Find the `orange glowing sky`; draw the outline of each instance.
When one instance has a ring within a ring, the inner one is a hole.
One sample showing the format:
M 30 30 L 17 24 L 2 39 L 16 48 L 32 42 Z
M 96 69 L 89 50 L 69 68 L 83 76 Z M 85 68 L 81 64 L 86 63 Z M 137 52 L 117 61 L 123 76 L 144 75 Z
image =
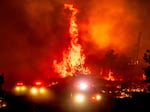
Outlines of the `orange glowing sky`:
M 141 32 L 140 25 L 140 18 L 138 18 L 138 13 L 135 13 L 135 10 L 132 10 L 130 6 L 129 7 L 126 0 L 116 0 L 112 2 L 113 1 L 107 0 L 101 0 L 101 2 L 99 2 L 96 0 L 94 0 L 91 4 L 91 6 L 93 6 L 89 11 L 87 8 L 87 18 L 88 24 L 86 23 L 81 26 L 81 30 L 84 29 L 84 31 L 87 30 L 90 35 L 88 39 L 85 34 L 85 37 L 84 34 L 82 35 L 84 40 L 87 41 L 94 43 L 94 46 L 99 49 L 103 49 L 110 48 L 110 47 L 118 51 L 126 51 L 131 47 L 133 47 L 136 43 L 137 42 L 136 40 L 138 37 L 138 33 Z

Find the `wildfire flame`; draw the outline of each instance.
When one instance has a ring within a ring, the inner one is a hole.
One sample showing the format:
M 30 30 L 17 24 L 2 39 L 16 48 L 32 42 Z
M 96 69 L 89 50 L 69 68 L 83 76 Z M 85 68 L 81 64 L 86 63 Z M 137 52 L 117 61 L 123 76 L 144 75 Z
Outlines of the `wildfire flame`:
M 86 67 L 84 66 L 85 60 L 85 55 L 83 54 L 83 50 L 81 45 L 78 42 L 78 26 L 76 22 L 77 21 L 76 16 L 77 12 L 78 14 L 78 9 L 76 8 L 71 4 L 64 4 L 64 8 L 67 9 L 69 9 L 71 12 L 70 21 L 70 25 L 69 30 L 71 41 L 70 40 L 70 45 L 67 50 L 66 49 L 63 53 L 63 58 L 62 62 L 58 63 L 57 64 L 57 60 L 55 60 L 53 61 L 55 72 L 59 73 L 62 77 L 71 76 L 75 75 L 76 74 L 90 74 L 90 70 Z
M 104 77 L 105 80 L 115 81 L 115 79 L 112 74 L 114 73 L 110 70 L 109 69 L 108 77 Z

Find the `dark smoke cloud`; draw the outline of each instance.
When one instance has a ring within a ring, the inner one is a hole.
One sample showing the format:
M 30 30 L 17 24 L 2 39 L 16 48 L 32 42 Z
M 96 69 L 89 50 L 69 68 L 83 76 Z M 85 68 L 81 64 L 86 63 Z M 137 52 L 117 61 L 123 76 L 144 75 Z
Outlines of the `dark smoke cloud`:
M 105 54 L 110 48 L 114 49 L 117 53 L 124 54 L 130 53 L 130 56 L 133 56 L 136 47 L 138 32 L 142 32 L 141 44 L 140 49 L 141 58 L 145 49 L 149 48 L 149 28 L 150 30 L 149 19 L 150 19 L 149 14 L 150 9 L 148 4 L 150 3 L 148 0 L 114 0 L 116 1 L 108 0 L 89 0 L 91 1 L 84 0 L 80 1 L 60 0 L 1 0 L 0 3 L 0 55 L 0 72 L 5 72 L 7 80 L 11 81 L 11 80 L 15 81 L 24 79 L 28 80 L 32 80 L 40 77 L 45 78 L 54 76 L 53 75 L 52 61 L 55 59 L 61 60 L 62 53 L 65 48 L 67 48 L 69 42 L 69 38 L 68 28 L 69 28 L 67 16 L 64 12 L 63 7 L 63 3 L 75 3 L 77 7 L 80 11 L 77 17 L 79 26 L 80 36 L 80 41 L 83 46 L 88 61 L 90 61 L 86 63 L 90 63 L 97 64 L 98 70 L 100 60 L 104 58 Z

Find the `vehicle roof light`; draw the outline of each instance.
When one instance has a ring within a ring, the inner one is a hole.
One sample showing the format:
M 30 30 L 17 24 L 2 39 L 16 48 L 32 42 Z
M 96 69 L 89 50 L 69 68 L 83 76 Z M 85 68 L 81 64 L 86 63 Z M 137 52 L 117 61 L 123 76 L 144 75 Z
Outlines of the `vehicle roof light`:
M 43 84 L 42 83 L 41 81 L 37 81 L 36 80 L 35 85 L 39 86 Z
M 82 90 L 86 90 L 88 87 L 87 83 L 83 82 L 81 82 L 80 84 L 79 82 L 78 88 Z
M 23 86 L 23 82 L 17 82 L 17 86 Z

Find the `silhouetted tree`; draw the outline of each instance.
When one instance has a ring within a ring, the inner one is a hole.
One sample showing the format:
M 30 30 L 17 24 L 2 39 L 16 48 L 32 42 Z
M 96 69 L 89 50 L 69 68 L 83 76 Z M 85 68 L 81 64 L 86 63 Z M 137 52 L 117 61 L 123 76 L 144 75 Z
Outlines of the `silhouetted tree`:
M 1 73 L 0 76 L 0 84 L 3 84 L 4 82 L 4 73 Z
M 143 59 L 144 59 L 146 63 L 150 64 L 150 50 L 146 50 L 146 54 L 145 52 L 144 55 Z
M 115 62 L 117 58 L 118 54 L 112 49 L 111 49 L 107 51 L 103 59 L 102 65 L 105 66 L 110 67 L 108 68 L 113 69 L 115 64 Z
M 0 76 L 0 97 L 3 93 L 3 89 L 4 79 L 4 73 L 1 73 Z
M 147 81 L 150 82 L 150 50 L 146 50 L 146 54 L 145 52 L 144 55 L 143 59 L 144 59 L 147 64 L 148 62 L 148 66 L 141 69 L 145 70 L 144 71 L 146 78 Z

